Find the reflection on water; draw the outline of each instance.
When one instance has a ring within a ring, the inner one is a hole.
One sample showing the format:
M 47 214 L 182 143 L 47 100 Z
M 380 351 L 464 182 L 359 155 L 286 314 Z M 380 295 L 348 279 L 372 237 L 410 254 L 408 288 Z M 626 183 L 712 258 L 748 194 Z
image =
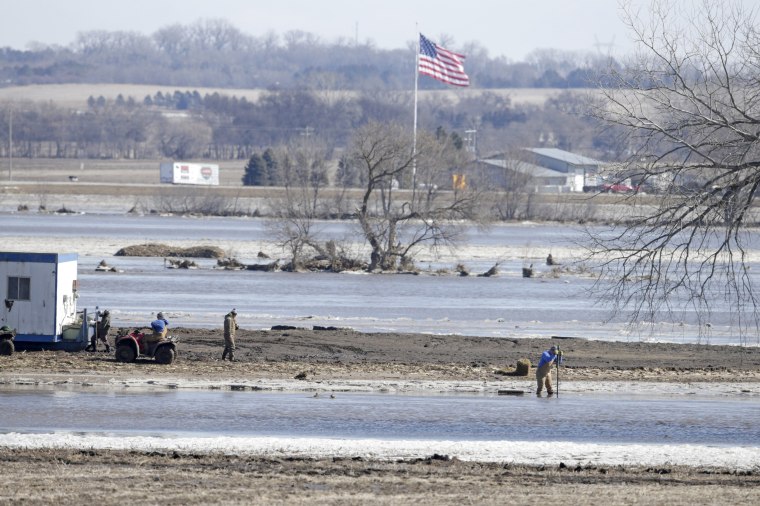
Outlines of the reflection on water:
M 307 393 L 218 392 L 176 391 L 142 393 L 63 391 L 36 389 L 2 389 L 0 393 L 4 408 L 0 413 L 0 432 L 81 431 L 85 432 L 175 435 L 224 435 L 403 439 L 544 441 L 548 440 L 601 443 L 642 443 L 742 445 L 760 438 L 760 427 L 755 423 L 760 401 L 750 398 L 738 400 L 668 396 L 573 395 L 562 398 L 463 396 L 413 396 L 337 393 L 334 399 L 325 393 L 316 398 Z

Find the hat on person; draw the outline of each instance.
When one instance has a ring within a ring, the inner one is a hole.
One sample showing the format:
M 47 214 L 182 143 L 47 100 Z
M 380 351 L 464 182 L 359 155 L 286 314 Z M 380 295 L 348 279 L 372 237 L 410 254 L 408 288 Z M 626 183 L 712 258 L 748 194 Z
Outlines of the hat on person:
M 556 351 L 557 349 L 557 347 L 555 346 L 551 346 L 550 350 L 552 351 Z
M 159 319 L 163 319 L 164 317 L 163 313 L 162 312 L 158 312 L 157 314 L 157 318 Z
M 106 315 L 110 314 L 109 310 L 107 309 L 103 311 L 103 314 Z
M 235 308 L 233 308 L 230 313 L 233 315 L 237 315 L 237 313 Z

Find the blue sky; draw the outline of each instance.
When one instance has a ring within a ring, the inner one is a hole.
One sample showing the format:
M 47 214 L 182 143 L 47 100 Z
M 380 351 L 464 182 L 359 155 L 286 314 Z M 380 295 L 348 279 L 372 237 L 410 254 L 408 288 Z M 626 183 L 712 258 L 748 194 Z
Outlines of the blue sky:
M 537 48 L 552 48 L 570 50 L 596 50 L 596 44 L 614 43 L 615 52 L 628 52 L 632 46 L 622 21 L 617 0 L 466 0 L 382 0 L 265 0 L 137 0 L 110 2 L 98 0 L 0 0 L 4 4 L 0 18 L 0 47 L 27 48 L 31 42 L 66 46 L 75 40 L 77 33 L 90 30 L 135 31 L 148 35 L 170 24 L 190 24 L 200 19 L 225 19 L 245 33 L 258 36 L 271 31 L 282 34 L 290 30 L 301 30 L 313 33 L 329 42 L 338 38 L 370 40 L 379 48 L 404 48 L 408 42 L 415 40 L 417 29 L 436 41 L 442 33 L 454 37 L 454 48 L 474 40 L 487 49 L 490 56 L 503 56 L 515 61 L 522 60 L 526 54 Z

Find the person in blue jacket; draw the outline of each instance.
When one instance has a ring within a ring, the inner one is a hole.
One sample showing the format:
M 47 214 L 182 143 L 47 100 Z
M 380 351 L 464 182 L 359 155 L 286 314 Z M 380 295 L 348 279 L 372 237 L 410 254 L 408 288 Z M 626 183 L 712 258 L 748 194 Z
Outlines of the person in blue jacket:
M 169 321 L 164 318 L 163 312 L 158 312 L 156 319 L 151 322 L 152 335 L 146 334 L 145 339 L 147 344 L 152 344 L 159 341 L 165 339 L 166 334 L 168 330 Z
M 552 396 L 554 392 L 553 389 L 551 377 L 551 369 L 555 362 L 561 363 L 562 353 L 557 346 L 552 346 L 551 348 L 543 352 L 540 359 L 536 370 L 537 388 L 536 395 L 540 396 L 545 384 L 548 396 Z

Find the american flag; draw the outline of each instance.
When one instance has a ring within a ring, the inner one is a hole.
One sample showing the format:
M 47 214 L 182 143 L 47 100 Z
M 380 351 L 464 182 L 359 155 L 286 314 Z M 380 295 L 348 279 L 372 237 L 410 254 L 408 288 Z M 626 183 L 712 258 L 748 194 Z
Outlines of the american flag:
M 462 62 L 466 56 L 451 51 L 439 46 L 428 39 L 424 35 L 420 34 L 419 55 L 418 72 L 424 75 L 427 75 L 448 84 L 465 87 L 469 85 L 469 77 L 464 71 Z

